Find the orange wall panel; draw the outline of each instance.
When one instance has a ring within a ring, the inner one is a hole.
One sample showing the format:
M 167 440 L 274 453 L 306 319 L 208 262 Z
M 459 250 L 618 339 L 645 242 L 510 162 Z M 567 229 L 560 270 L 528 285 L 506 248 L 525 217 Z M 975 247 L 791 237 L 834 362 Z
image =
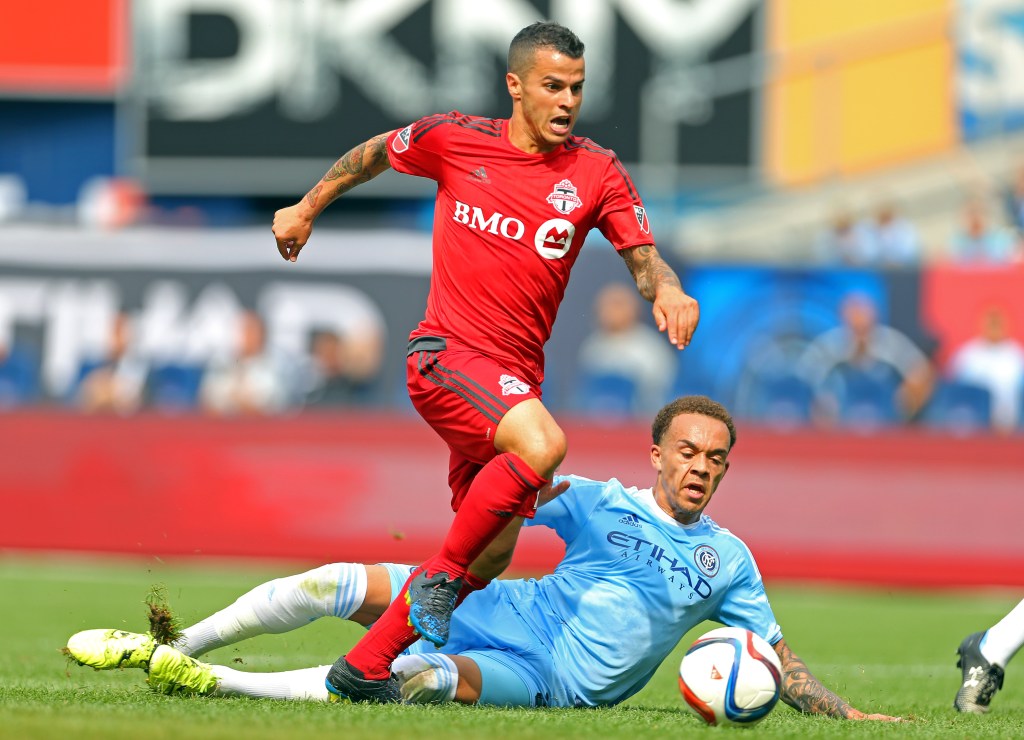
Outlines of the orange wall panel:
M 809 0 L 778 0 L 769 5 L 767 43 L 770 60 L 770 81 L 765 91 L 765 169 L 769 179 L 780 185 L 796 185 L 870 170 L 949 149 L 958 140 L 952 94 L 953 50 L 948 37 L 948 0 L 909 0 L 900 4 L 876 0 L 858 3 L 816 2 Z
M 855 34 L 873 33 L 881 27 L 917 23 L 923 16 L 948 11 L 950 0 L 860 0 L 856 2 L 845 2 L 841 0 L 773 0 L 769 4 L 770 17 L 769 30 L 772 47 L 781 49 L 825 42 L 833 42 Z
M 838 123 L 840 127 L 839 167 L 843 173 L 855 172 L 889 164 L 912 157 L 947 150 L 955 141 L 950 86 L 951 52 L 945 43 L 933 43 L 902 52 L 873 58 L 844 66 L 840 75 L 841 114 Z

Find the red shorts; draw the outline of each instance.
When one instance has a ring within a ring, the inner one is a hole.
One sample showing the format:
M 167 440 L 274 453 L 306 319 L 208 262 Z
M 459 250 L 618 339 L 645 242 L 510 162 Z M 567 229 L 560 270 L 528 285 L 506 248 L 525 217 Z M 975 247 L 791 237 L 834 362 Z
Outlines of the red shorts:
M 541 399 L 540 390 L 522 381 L 510 370 L 474 351 L 459 348 L 448 349 L 445 339 L 431 337 L 418 337 L 410 342 L 407 363 L 407 381 L 410 399 L 418 412 L 450 447 L 449 485 L 452 491 L 452 508 L 457 511 L 473 479 L 482 466 L 498 454 L 494 446 L 494 436 L 499 422 L 512 407 L 528 399 Z

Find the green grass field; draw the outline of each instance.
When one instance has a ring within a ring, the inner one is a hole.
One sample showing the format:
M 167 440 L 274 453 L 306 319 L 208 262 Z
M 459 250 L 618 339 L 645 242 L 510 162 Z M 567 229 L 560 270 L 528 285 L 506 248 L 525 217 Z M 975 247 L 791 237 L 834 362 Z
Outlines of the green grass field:
M 677 691 L 675 672 L 684 645 L 714 624 L 704 625 L 687 637 L 646 689 L 621 707 L 598 710 L 508 710 L 455 706 L 377 706 L 325 705 L 263 700 L 166 697 L 148 692 L 140 670 L 100 672 L 69 665 L 59 651 L 72 632 L 95 627 L 146 628 L 144 598 L 152 585 L 165 584 L 173 608 L 183 620 L 192 621 L 230 602 L 240 593 L 269 578 L 299 571 L 303 566 L 216 561 L 212 563 L 13 556 L 0 556 L 0 738 L 292 738 L 329 737 L 352 738 L 652 738 L 700 736 L 705 733 L 750 732 L 762 737 L 1024 737 L 1024 665 L 1010 664 L 1005 686 L 987 716 L 960 716 L 950 708 L 959 677 L 953 652 L 964 634 L 995 622 L 1020 598 L 1007 591 L 921 592 L 768 585 L 774 608 L 789 642 L 824 683 L 862 709 L 912 718 L 899 725 L 856 723 L 801 716 L 782 704 L 753 730 L 706 728 L 686 709 Z M 255 671 L 294 668 L 330 662 L 355 642 L 360 628 L 327 619 L 286 635 L 262 637 L 209 654 L 208 659 Z

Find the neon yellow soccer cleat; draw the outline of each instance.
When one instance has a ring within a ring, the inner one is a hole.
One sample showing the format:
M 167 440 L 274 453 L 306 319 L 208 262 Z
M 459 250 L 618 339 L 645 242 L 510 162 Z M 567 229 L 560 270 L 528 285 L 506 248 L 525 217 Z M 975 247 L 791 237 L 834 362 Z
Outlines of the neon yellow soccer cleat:
M 102 670 L 117 668 L 138 668 L 147 669 L 157 644 L 151 635 L 130 632 L 114 629 L 94 629 L 76 633 L 67 641 L 67 652 L 79 664 Z
M 153 690 L 167 694 L 208 694 L 217 687 L 217 679 L 210 665 L 199 661 L 167 645 L 159 645 L 153 653 L 149 663 L 149 675 L 148 682 Z

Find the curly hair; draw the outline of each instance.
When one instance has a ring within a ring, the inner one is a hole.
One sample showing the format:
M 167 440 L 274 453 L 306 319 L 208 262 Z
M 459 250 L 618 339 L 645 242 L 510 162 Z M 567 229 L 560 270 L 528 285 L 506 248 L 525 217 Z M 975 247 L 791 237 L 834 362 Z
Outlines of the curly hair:
M 723 422 L 729 431 L 730 441 L 729 450 L 735 445 L 737 435 L 734 423 L 731 415 L 723 405 L 705 396 L 697 395 L 691 395 L 678 398 L 668 404 L 658 412 L 652 424 L 652 438 L 654 444 L 660 445 L 666 432 L 674 418 L 683 414 L 696 414 L 706 416 Z

